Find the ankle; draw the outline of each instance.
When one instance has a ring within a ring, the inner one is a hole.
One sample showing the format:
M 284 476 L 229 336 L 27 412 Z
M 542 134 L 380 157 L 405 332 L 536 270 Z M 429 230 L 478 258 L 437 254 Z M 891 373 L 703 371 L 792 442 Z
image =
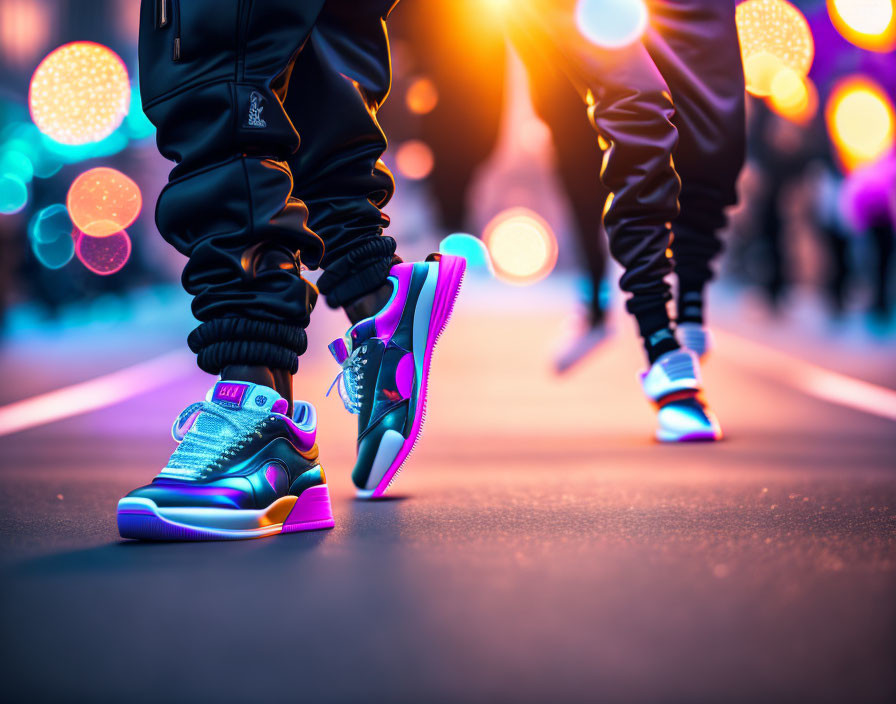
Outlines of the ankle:
M 649 364 L 653 365 L 662 355 L 680 348 L 680 346 L 671 328 L 667 326 L 644 336 L 643 341 Z
M 286 369 L 273 369 L 265 366 L 249 365 L 230 365 L 223 368 L 221 372 L 221 379 L 229 381 L 239 381 L 262 385 L 274 390 L 288 402 L 287 414 L 292 417 L 293 409 L 293 391 L 292 387 L 293 375 Z
M 704 321 L 704 303 L 703 288 L 702 285 L 698 287 L 682 287 L 679 291 L 677 303 L 677 314 L 676 318 L 678 323 L 694 323 L 703 325 Z
M 380 287 L 374 291 L 359 298 L 343 307 L 350 321 L 353 325 L 360 321 L 372 316 L 384 308 L 388 302 L 392 295 L 393 287 L 391 283 L 387 281 Z

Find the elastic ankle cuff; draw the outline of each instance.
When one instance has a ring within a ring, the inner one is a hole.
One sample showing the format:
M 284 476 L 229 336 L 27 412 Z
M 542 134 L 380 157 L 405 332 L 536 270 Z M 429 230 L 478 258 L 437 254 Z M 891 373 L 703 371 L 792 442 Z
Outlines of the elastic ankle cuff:
M 346 256 L 326 265 L 325 270 L 318 281 L 318 287 L 325 297 L 327 305 L 332 308 L 342 307 L 353 302 L 383 285 L 388 277 L 391 267 L 402 260 L 394 255 L 396 244 L 392 237 L 380 236 L 365 242 Z
M 307 341 L 305 330 L 297 326 L 265 321 L 231 318 L 222 318 L 204 322 L 192 332 L 188 338 L 189 348 L 196 353 L 198 366 L 204 371 L 217 375 L 225 367 L 231 365 L 254 365 L 286 370 L 294 374 L 298 368 L 298 356 L 306 351 Z

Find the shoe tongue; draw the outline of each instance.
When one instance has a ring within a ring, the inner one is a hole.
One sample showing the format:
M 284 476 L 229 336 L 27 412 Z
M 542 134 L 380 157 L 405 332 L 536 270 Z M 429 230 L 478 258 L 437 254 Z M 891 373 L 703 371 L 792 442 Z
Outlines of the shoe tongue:
M 217 382 L 210 392 L 207 400 L 230 409 L 245 409 L 268 413 L 268 412 L 285 413 L 289 403 L 272 389 L 262 385 L 245 382 L 227 381 L 222 381 Z
M 355 348 L 367 340 L 376 335 L 376 327 L 374 319 L 370 318 L 362 321 L 351 327 L 345 336 L 333 341 L 329 346 L 330 352 L 339 364 L 342 364 Z

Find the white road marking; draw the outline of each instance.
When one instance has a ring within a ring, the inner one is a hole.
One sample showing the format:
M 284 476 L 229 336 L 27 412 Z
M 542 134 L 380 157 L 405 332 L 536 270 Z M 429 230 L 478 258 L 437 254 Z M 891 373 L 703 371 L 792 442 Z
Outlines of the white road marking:
M 106 375 L 9 404 L 0 408 L 0 437 L 109 406 L 162 386 L 196 371 L 194 355 L 186 350 L 176 350 Z
M 728 332 L 713 330 L 715 336 L 730 340 L 720 351 L 730 360 L 753 369 L 766 376 L 770 376 L 799 390 L 820 399 L 896 421 L 896 391 L 818 366 L 792 355 Z M 732 353 L 733 348 L 739 350 L 736 355 Z

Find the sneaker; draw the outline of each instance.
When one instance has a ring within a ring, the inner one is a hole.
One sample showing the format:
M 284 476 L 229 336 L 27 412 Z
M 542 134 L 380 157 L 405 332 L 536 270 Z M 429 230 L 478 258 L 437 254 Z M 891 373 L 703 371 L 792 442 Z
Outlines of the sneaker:
M 318 448 L 315 442 L 317 419 L 313 405 L 297 401 L 293 418 L 285 415 L 289 403 L 268 387 L 241 382 L 219 381 L 210 391 L 205 402 L 194 403 L 183 411 L 173 425 L 172 434 L 179 444 L 166 466 L 152 482 L 131 492 L 119 502 L 117 516 L 121 537 L 148 540 L 211 540 L 255 538 L 284 533 L 334 527 L 334 523 L 325 476 L 318 459 Z
M 722 431 L 714 414 L 703 401 L 698 359 L 691 350 L 677 349 L 664 354 L 645 372 L 641 374 L 641 383 L 646 396 L 657 406 L 659 426 L 655 437 L 662 442 L 713 441 L 722 439 Z
M 428 378 L 433 350 L 450 317 L 461 286 L 466 263 L 462 257 L 434 254 L 421 263 L 404 263 L 393 266 L 388 279 L 394 287 L 391 298 L 380 312 L 352 326 L 345 335 L 328 346 L 342 369 L 335 382 L 347 410 L 358 415 L 358 453 L 352 476 L 360 498 L 381 497 L 400 470 L 419 439 L 425 417 Z
M 701 361 L 704 361 L 713 346 L 713 339 L 710 330 L 705 326 L 698 323 L 685 322 L 676 324 L 676 333 L 679 340 L 683 347 L 694 352 Z
M 606 324 L 588 325 L 583 324 L 581 329 L 563 342 L 554 360 L 555 371 L 559 374 L 563 374 L 585 359 L 609 338 L 610 332 Z

